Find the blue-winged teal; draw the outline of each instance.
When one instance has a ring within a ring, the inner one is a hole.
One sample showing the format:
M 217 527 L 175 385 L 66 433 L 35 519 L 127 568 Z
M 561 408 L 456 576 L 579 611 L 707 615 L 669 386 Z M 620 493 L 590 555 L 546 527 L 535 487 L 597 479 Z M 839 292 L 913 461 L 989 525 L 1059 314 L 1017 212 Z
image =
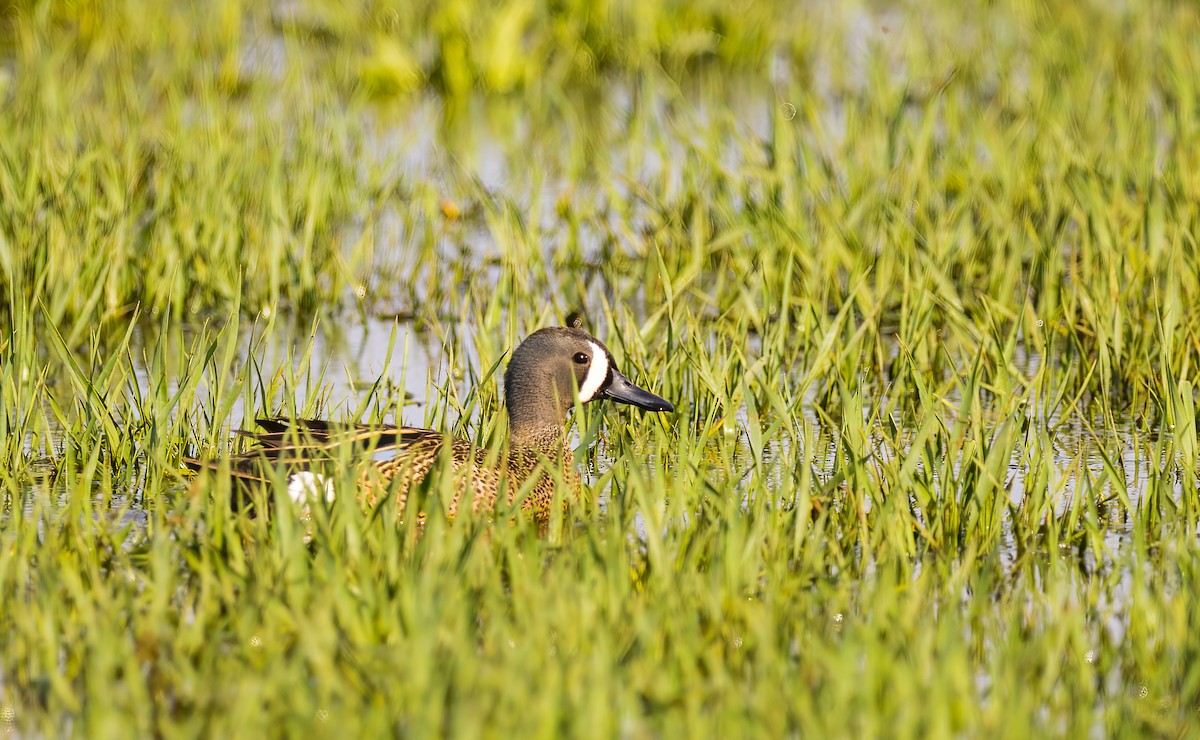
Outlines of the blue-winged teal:
M 371 456 L 358 478 L 360 495 L 373 504 L 392 490 L 399 506 L 402 511 L 411 487 L 421 482 L 440 456 L 445 444 L 452 445 L 449 454 L 456 476 L 453 498 L 445 509 L 453 516 L 464 493 L 469 491 L 472 510 L 490 511 L 503 489 L 511 503 L 520 492 L 526 494 L 522 505 L 544 520 L 550 512 L 557 470 L 572 489 L 579 485 L 565 431 L 565 420 L 574 403 L 576 390 L 582 403 L 606 398 L 656 412 L 673 412 L 673 404 L 633 384 L 621 373 L 605 344 L 579 329 L 563 327 L 544 328 L 527 337 L 513 353 L 505 373 L 505 401 L 509 417 L 509 437 L 506 456 L 480 448 L 467 441 L 416 427 L 341 425 L 312 420 L 261 419 L 257 422 L 266 432 L 252 435 L 260 446 L 230 458 L 230 470 L 240 483 L 261 485 L 270 482 L 279 466 L 287 469 L 290 496 L 301 500 L 315 494 L 333 498 L 333 479 L 318 472 L 320 462 L 336 459 L 338 451 L 361 448 Z M 214 468 L 215 463 L 189 459 L 184 462 L 193 469 Z

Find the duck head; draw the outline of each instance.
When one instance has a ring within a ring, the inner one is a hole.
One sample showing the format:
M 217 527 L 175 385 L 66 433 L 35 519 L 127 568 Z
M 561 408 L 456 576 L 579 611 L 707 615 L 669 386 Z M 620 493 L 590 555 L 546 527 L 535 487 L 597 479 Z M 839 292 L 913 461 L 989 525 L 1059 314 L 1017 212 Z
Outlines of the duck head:
M 605 398 L 655 412 L 673 412 L 675 407 L 670 402 L 636 385 L 620 372 L 612 355 L 603 343 L 580 329 L 565 327 L 548 327 L 531 334 L 514 351 L 505 373 L 505 399 L 510 418 L 510 432 L 515 439 L 549 431 L 561 432 L 567 414 L 573 406 L 576 390 L 581 404 Z

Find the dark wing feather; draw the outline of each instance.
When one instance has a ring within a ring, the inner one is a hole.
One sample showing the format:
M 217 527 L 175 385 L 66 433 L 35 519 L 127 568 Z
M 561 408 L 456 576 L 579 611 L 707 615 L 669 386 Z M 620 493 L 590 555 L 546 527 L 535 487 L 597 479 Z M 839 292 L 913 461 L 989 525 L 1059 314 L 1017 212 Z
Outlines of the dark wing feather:
M 272 467 L 264 456 L 260 455 L 252 457 L 248 452 L 230 458 L 229 472 L 232 479 L 236 482 L 244 484 L 269 484 L 271 480 L 269 473 Z M 217 460 L 202 460 L 194 458 L 184 457 L 183 464 L 194 472 L 209 471 L 218 471 L 221 463 Z
M 431 430 L 413 427 L 388 425 L 372 426 L 360 424 L 341 424 L 311 419 L 297 419 L 293 421 L 282 419 L 257 419 L 257 424 L 267 431 L 260 433 L 239 432 L 251 437 L 264 447 L 283 450 L 316 449 L 326 450 L 346 445 L 352 445 L 359 448 L 384 449 L 399 448 L 430 439 L 442 440 L 443 434 Z
M 380 452 L 405 449 L 416 445 L 439 444 L 446 438 L 440 432 L 414 427 L 399 427 L 391 425 L 373 426 L 358 424 L 341 424 L 312 419 L 298 419 L 294 420 L 262 418 L 255 421 L 265 432 L 250 432 L 239 429 L 238 434 L 252 438 L 259 446 L 229 457 L 230 471 L 234 478 L 248 482 L 269 482 L 272 469 L 280 466 L 305 468 L 316 462 L 329 461 L 337 450 L 348 445 L 366 452 Z M 184 465 L 195 471 L 219 469 L 219 461 L 183 458 Z

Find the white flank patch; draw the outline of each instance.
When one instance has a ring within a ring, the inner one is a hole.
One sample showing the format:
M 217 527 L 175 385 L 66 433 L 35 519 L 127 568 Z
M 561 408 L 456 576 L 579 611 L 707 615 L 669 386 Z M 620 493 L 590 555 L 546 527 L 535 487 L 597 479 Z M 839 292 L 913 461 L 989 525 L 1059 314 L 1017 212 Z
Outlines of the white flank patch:
M 332 502 L 334 498 L 334 490 L 333 481 L 319 474 L 308 471 L 301 471 L 289 475 L 287 493 L 292 500 L 299 504 L 303 504 L 324 494 L 326 502 Z
M 607 354 L 604 350 L 593 342 L 588 342 L 592 349 L 592 362 L 587 375 L 579 390 L 581 402 L 587 402 L 592 400 L 600 390 L 608 374 L 609 366 Z

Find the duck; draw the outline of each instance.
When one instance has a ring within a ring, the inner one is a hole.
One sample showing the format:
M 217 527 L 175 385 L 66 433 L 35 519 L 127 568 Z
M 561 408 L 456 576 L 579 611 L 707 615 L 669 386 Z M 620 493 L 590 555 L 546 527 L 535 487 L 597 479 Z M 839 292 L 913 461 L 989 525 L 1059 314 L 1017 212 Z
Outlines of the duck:
M 542 523 L 550 520 L 557 480 L 576 493 L 581 487 L 565 424 L 577 397 L 581 405 L 605 399 L 657 413 L 673 413 L 674 404 L 639 386 L 622 373 L 607 346 L 577 326 L 544 327 L 526 337 L 513 352 L 504 374 L 504 401 L 509 420 L 507 446 L 499 451 L 481 448 L 469 441 L 427 429 L 405 426 L 349 424 L 313 419 L 258 418 L 259 433 L 240 432 L 257 442 L 251 449 L 229 457 L 228 469 L 239 489 L 269 485 L 286 471 L 288 497 L 304 505 L 316 498 L 335 499 L 334 476 L 322 472 L 324 463 L 347 458 L 358 463 L 357 494 L 370 507 L 393 495 L 402 517 L 411 492 L 420 486 L 439 460 L 447 457 L 454 472 L 453 491 L 444 511 L 450 519 L 466 506 L 476 513 L 493 511 L 501 496 L 512 506 L 521 497 L 521 506 Z M 218 460 L 183 459 L 191 471 L 220 469 Z M 416 514 L 423 523 L 424 511 Z

